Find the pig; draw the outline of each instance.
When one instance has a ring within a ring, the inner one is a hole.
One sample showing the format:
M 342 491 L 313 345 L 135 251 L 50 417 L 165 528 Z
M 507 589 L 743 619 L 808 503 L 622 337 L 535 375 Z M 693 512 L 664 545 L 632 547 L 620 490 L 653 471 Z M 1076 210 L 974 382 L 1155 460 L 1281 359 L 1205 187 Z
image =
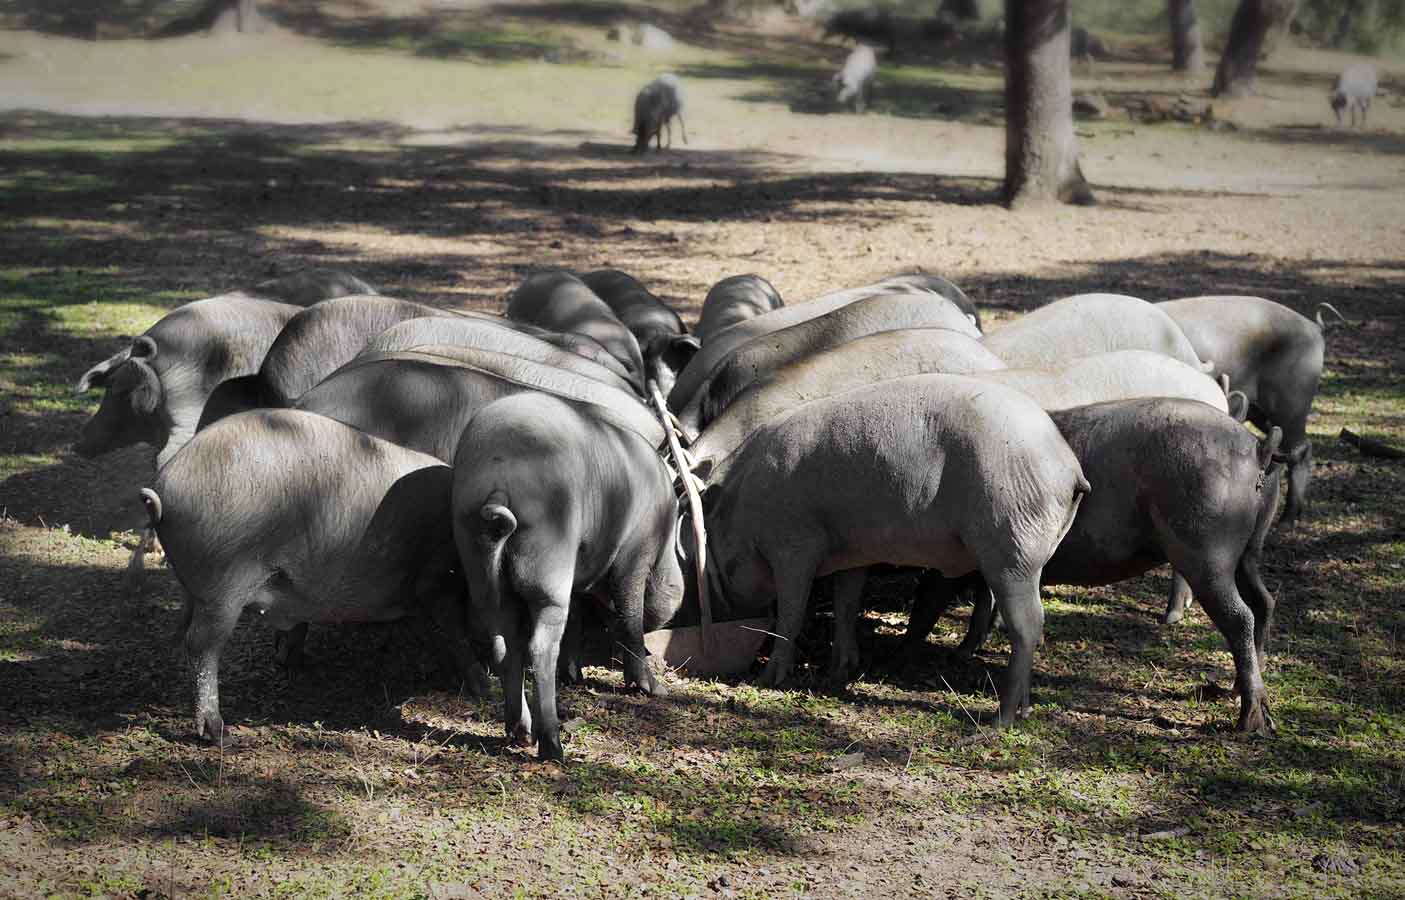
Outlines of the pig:
M 529 276 L 512 294 L 507 305 L 507 318 L 556 331 L 580 333 L 597 341 L 622 364 L 633 387 L 641 396 L 645 396 L 644 363 L 638 341 L 607 304 L 574 274 L 564 271 L 546 271 Z
M 668 621 L 682 605 L 683 576 L 675 550 L 678 512 L 670 474 L 651 444 L 632 431 L 618 428 L 555 396 L 528 392 L 500 399 L 479 411 L 464 430 L 455 458 L 452 494 L 453 534 L 468 585 L 472 625 L 479 648 L 491 648 L 502 677 L 507 738 L 522 745 L 536 740 L 541 759 L 563 759 L 556 700 L 557 663 L 573 592 L 590 591 L 613 603 L 619 617 L 626 683 L 657 697 L 667 690 L 646 666 L 643 633 Z M 523 672 L 529 662 L 535 673 L 535 694 L 530 710 L 525 701 Z
M 671 390 L 677 376 L 700 347 L 698 339 L 690 334 L 677 313 L 630 275 L 614 268 L 587 272 L 580 276 L 581 280 L 604 301 L 636 339 L 643 358 L 645 382 L 654 382 L 664 397 Z
M 772 687 L 786 680 L 814 577 L 880 563 L 935 568 L 952 577 L 978 569 L 991 584 L 1011 631 L 1013 651 L 1001 693 L 999 723 L 1006 727 L 1027 710 L 1033 654 L 1042 630 L 1043 612 L 1038 591 L 1041 570 L 1068 529 L 1089 486 L 1074 455 L 1044 411 L 1023 393 L 967 375 L 929 374 L 899 378 L 806 403 L 757 429 L 711 476 L 703 500 L 709 526 L 709 566 L 715 569 L 729 618 L 766 613 L 770 598 L 776 598 L 775 645 L 759 682 Z
M 1234 420 L 1199 402 L 1179 399 L 1151 398 L 1101 403 L 1054 412 L 1051 417 L 1096 489 L 1081 503 L 1071 529 L 1042 570 L 1042 584 L 1095 586 L 1117 583 L 1169 562 L 1190 584 L 1226 640 L 1234 659 L 1241 706 L 1237 729 L 1248 733 L 1275 729 L 1261 675 L 1276 601 L 1262 581 L 1258 565 L 1277 501 L 1280 430 L 1274 428 L 1262 443 Z M 950 596 L 926 592 L 915 605 L 904 646 L 905 657 L 919 649 Z M 843 611 L 836 606 L 836 662 L 856 660 L 851 633 L 857 605 L 847 602 Z M 977 609 L 962 650 L 971 653 L 982 643 L 992 618 L 988 593 L 977 592 Z
M 266 280 L 240 292 L 252 297 L 301 306 L 309 306 L 321 301 L 349 295 L 373 295 L 379 292 L 360 278 L 343 270 L 323 268 L 306 268 L 281 277 Z
M 372 338 L 357 357 L 412 349 L 429 345 L 450 346 L 493 351 L 566 369 L 625 391 L 632 391 L 622 366 L 597 343 L 590 339 L 572 335 L 562 335 L 496 317 L 440 317 L 411 319 L 394 325 Z M 581 352 L 582 346 L 592 348 Z
M 851 101 L 856 113 L 862 113 L 872 98 L 873 85 L 877 69 L 877 59 L 872 48 L 860 43 L 847 56 L 842 67 L 832 78 L 832 83 L 835 89 L 837 105 L 842 106 Z
M 636 137 L 633 152 L 637 154 L 646 151 L 651 139 L 655 141 L 657 150 L 664 148 L 662 134 L 666 130 L 671 148 L 671 122 L 675 117 L 679 120 L 684 143 L 687 144 L 686 126 L 683 115 L 684 100 L 680 82 L 674 74 L 664 74 L 645 85 L 636 95 L 632 131 Z
M 415 318 L 449 316 L 454 313 L 421 304 L 375 295 L 355 295 L 322 302 L 301 312 L 287 324 L 269 349 L 258 372 L 255 387 L 258 406 L 287 407 L 326 376 L 362 351 L 370 339 L 395 324 Z
M 1357 114 L 1360 113 L 1360 124 L 1364 127 L 1366 123 L 1368 110 L 1377 90 L 1378 82 L 1376 67 L 1369 62 L 1356 62 L 1346 66 L 1335 82 L 1329 101 L 1338 125 L 1342 125 L 1342 109 L 1349 109 L 1350 124 L 1354 128 L 1357 124 Z
M 1205 371 L 1213 368 L 1198 357 L 1193 346 L 1173 320 L 1154 304 L 1129 296 L 1109 294 L 1081 294 L 1055 301 L 985 335 L 983 341 L 990 350 L 1012 367 L 1027 368 L 1048 368 L 1065 359 L 1119 350 L 1138 349 L 1158 352 Z
M 980 334 L 956 305 L 940 295 L 903 286 L 891 286 L 888 291 L 854 301 L 824 315 L 756 338 L 741 345 L 716 365 L 689 400 L 677 409 L 677 417 L 686 436 L 691 440 L 725 409 L 737 395 L 756 380 L 767 377 L 783 366 L 810 355 L 874 333 L 900 328 L 941 327 L 976 337 Z
M 475 691 L 487 684 L 464 633 L 462 583 L 448 522 L 452 470 L 435 458 L 391 444 L 325 417 L 298 410 L 274 409 L 236 413 L 201 431 L 157 473 L 154 486 L 140 492 L 150 521 L 166 548 L 167 558 L 186 594 L 183 627 L 185 649 L 195 666 L 197 734 L 217 743 L 223 740 L 217 673 L 222 649 L 244 610 L 253 608 L 276 629 L 290 632 L 307 622 L 384 622 L 419 609 L 428 612 Z
M 792 362 L 746 388 L 706 427 L 688 449 L 704 470 L 729 455 L 754 429 L 781 416 L 798 405 L 872 383 L 906 375 L 939 373 L 968 374 L 1006 368 L 1005 364 L 968 335 L 942 328 L 911 328 L 886 331 L 858 339 Z
M 1327 304 L 1318 305 L 1315 322 L 1282 305 L 1263 298 L 1248 296 L 1200 296 L 1155 304 L 1177 324 L 1200 356 L 1214 360 L 1214 375 L 1227 377 L 1232 387 L 1246 395 L 1249 401 L 1248 420 L 1264 431 L 1275 425 L 1282 429 L 1285 453 L 1289 456 L 1287 497 L 1281 521 L 1284 526 L 1296 525 L 1306 508 L 1307 489 L 1312 467 L 1312 448 L 1305 429 L 1323 367 L 1325 322 L 1322 317 L 1323 308 L 1336 312 Z
M 956 305 L 969 319 L 978 332 L 984 332 L 978 308 L 958 286 L 942 277 L 920 272 L 889 276 L 876 283 L 880 286 L 897 285 L 910 286 L 940 294 Z
M 856 301 L 882 294 L 903 292 L 926 295 L 930 299 L 938 296 L 954 303 L 951 297 L 941 291 L 931 291 L 922 286 L 878 283 L 832 292 L 795 306 L 781 306 L 763 314 L 747 317 L 707 336 L 702 348 L 679 375 L 674 387 L 668 397 L 668 407 L 676 412 L 688 404 L 717 367 L 740 346 L 758 337 L 823 316 Z
M 155 448 L 157 469 L 166 464 L 194 435 L 210 395 L 225 381 L 256 372 L 265 354 L 287 322 L 303 311 L 295 306 L 237 295 L 215 297 L 186 304 L 166 315 L 124 349 L 88 370 L 75 388 L 80 395 L 94 388 L 107 389 L 97 413 L 85 423 L 74 451 L 80 456 L 91 457 L 142 441 Z
M 636 433 L 656 448 L 665 442 L 662 427 L 652 413 L 626 388 L 615 388 L 565 369 L 501 353 L 470 348 L 429 345 L 404 351 L 364 353 L 299 398 L 295 408 L 323 415 L 391 442 L 434 456 L 447 463 L 452 463 L 461 433 L 478 409 L 504 396 L 531 390 L 548 392 L 588 407 L 594 416 Z
M 717 334 L 738 323 L 780 308 L 784 305 L 780 294 L 767 280 L 758 275 L 746 274 L 730 276 L 719 281 L 711 287 L 703 302 L 698 322 L 693 331 L 694 335 L 704 344 Z

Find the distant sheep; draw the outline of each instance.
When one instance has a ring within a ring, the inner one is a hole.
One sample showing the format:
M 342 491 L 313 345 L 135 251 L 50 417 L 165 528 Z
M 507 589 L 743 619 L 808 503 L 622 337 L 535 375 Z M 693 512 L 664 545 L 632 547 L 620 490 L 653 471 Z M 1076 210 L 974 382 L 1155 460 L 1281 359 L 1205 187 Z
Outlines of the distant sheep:
M 678 79 L 673 74 L 665 74 L 646 85 L 640 90 L 635 99 L 633 133 L 637 136 L 633 151 L 640 154 L 646 150 L 651 139 L 655 141 L 658 150 L 663 148 L 663 132 L 667 129 L 669 146 L 671 146 L 671 120 L 675 117 L 679 119 L 684 144 L 687 144 L 686 126 L 683 116 L 684 99 Z
M 832 80 L 836 91 L 836 102 L 841 106 L 852 101 L 855 111 L 862 113 L 872 97 L 873 84 L 877 66 L 876 56 L 873 48 L 860 43 L 850 53 L 846 59 L 841 70 L 834 75 Z
M 1353 127 L 1357 124 L 1356 120 L 1358 109 L 1362 127 L 1366 124 L 1367 112 L 1378 87 L 1378 77 L 1374 65 L 1367 63 L 1354 63 L 1347 66 L 1338 78 L 1330 97 L 1330 103 L 1339 125 L 1342 123 L 1342 111 L 1345 107 L 1349 110 L 1350 122 Z

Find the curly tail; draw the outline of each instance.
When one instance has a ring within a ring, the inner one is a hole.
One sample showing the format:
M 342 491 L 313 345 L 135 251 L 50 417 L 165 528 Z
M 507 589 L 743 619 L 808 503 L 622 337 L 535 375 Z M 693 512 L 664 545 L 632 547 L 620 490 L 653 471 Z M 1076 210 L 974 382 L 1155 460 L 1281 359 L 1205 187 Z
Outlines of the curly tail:
M 1321 330 L 1325 331 L 1332 325 L 1341 324 L 1345 324 L 1346 320 L 1338 310 L 1329 303 L 1323 302 L 1317 305 L 1315 313 L 1315 320 Z M 1323 309 L 1331 312 L 1336 317 L 1334 321 L 1329 323 L 1323 319 Z
M 502 555 L 505 543 L 518 527 L 518 520 L 506 504 L 508 499 L 500 490 L 493 490 L 480 510 L 480 514 L 485 523 L 484 538 L 491 543 L 487 553 L 485 571 L 486 599 L 493 609 L 500 608 L 502 600 Z

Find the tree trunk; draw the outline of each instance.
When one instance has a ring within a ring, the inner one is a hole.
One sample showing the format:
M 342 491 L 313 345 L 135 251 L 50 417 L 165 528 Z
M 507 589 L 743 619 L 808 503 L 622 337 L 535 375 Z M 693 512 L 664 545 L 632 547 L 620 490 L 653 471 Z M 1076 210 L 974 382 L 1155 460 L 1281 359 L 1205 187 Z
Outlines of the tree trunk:
M 257 28 L 257 21 L 256 0 L 238 0 L 237 11 L 237 30 L 241 33 L 254 33 Z
M 1229 36 L 1218 66 L 1212 92 L 1214 96 L 1238 97 L 1252 92 L 1257 64 L 1269 29 L 1278 22 L 1289 20 L 1297 5 L 1295 0 L 1241 0 L 1233 16 Z
M 1052 202 L 1091 204 L 1096 201 L 1080 169 L 1073 126 L 1070 63 L 1069 0 L 1006 0 L 1006 88 L 1006 175 L 1003 190 L 1004 201 L 1012 208 Z
M 1204 55 L 1201 32 L 1193 0 L 1168 0 L 1168 12 L 1173 52 L 1173 71 L 1197 74 L 1204 70 Z

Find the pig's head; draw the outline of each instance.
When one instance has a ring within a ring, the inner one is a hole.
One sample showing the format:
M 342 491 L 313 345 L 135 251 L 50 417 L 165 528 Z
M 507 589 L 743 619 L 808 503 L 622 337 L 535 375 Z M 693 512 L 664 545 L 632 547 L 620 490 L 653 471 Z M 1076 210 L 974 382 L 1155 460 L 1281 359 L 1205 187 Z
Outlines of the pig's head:
M 695 336 L 687 334 L 659 334 L 651 339 L 641 348 L 645 363 L 645 380 L 655 382 L 664 398 L 672 391 L 678 374 L 701 348 L 701 344 Z
M 163 391 L 161 381 L 152 365 L 157 353 L 157 345 L 150 336 L 142 335 L 135 339 L 131 346 L 88 370 L 75 388 L 79 394 L 97 388 L 104 388 L 106 392 L 98 410 L 84 425 L 74 451 L 83 457 L 92 457 L 136 443 L 145 442 L 160 448 L 168 429 L 162 411 Z

